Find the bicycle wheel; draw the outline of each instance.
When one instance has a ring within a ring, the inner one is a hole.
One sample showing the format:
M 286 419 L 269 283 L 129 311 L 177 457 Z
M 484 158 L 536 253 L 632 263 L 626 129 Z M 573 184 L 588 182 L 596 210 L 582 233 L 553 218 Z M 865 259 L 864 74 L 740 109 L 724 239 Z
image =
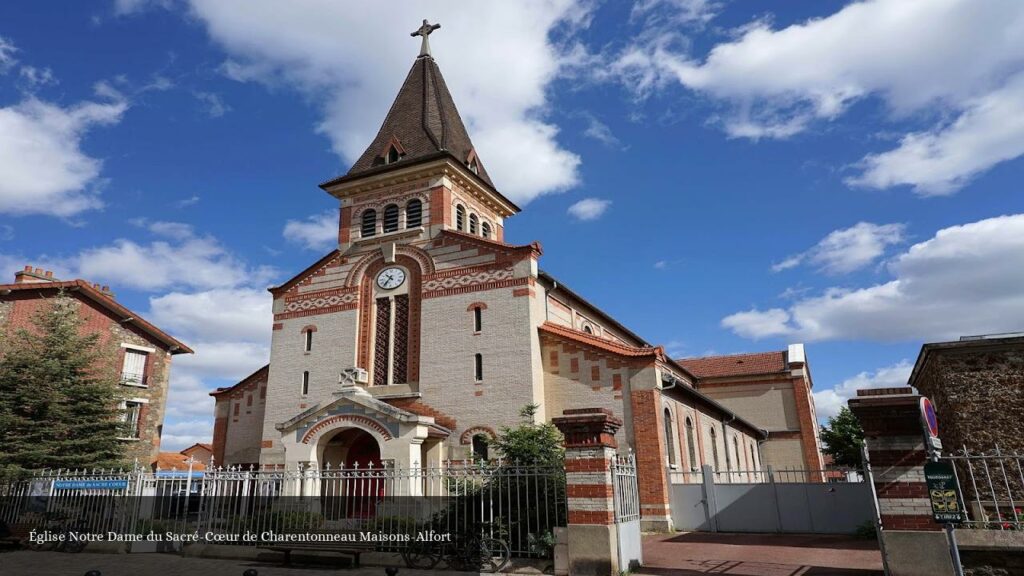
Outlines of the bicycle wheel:
M 438 546 L 427 542 L 411 542 L 407 548 L 401 552 L 402 557 L 407 567 L 421 569 L 432 569 L 441 561 L 441 551 Z
M 499 572 L 506 567 L 510 560 L 511 554 L 508 544 L 504 541 L 496 538 L 484 537 L 479 541 L 480 553 L 480 571 L 486 573 L 495 573 Z

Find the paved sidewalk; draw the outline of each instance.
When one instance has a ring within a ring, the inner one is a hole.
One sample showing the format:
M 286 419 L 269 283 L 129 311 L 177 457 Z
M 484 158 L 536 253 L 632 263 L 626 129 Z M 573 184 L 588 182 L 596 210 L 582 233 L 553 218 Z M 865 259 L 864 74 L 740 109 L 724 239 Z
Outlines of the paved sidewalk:
M 644 566 L 639 572 L 644 575 L 657 576 L 691 576 L 707 574 L 722 574 L 742 576 L 880 576 L 882 572 L 882 560 L 876 542 L 840 536 L 811 535 L 695 533 L 652 535 L 644 537 Z
M 381 576 L 385 574 L 383 567 L 375 566 L 352 569 L 325 566 L 303 565 L 290 568 L 248 560 L 223 560 L 200 558 L 190 558 L 167 554 L 99 554 L 91 553 L 69 554 L 50 552 L 17 551 L 0 554 L 0 574 L 7 576 L 82 576 L 91 570 L 99 570 L 103 576 L 242 576 L 247 569 L 256 569 L 259 576 L 331 576 L 337 574 L 347 576 Z M 467 576 L 468 572 L 414 570 L 402 567 L 399 576 Z

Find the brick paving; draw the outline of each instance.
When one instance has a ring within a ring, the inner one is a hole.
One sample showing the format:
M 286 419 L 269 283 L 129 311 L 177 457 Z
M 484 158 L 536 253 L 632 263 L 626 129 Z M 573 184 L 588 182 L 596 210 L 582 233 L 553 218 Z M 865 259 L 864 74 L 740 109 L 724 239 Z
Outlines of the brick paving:
M 651 576 L 690 576 L 708 574 L 724 574 L 740 576 L 877 576 L 883 575 L 881 556 L 876 543 L 842 536 L 810 535 L 685 533 L 668 535 L 649 535 L 644 538 L 644 566 L 639 573 Z

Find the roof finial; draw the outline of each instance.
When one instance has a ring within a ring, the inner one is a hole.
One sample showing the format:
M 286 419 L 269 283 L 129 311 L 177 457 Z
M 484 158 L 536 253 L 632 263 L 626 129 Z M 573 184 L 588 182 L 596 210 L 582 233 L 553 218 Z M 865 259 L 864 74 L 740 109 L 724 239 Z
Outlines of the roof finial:
M 439 24 L 429 24 L 427 19 L 424 19 L 420 28 L 410 34 L 413 37 L 420 36 L 422 37 L 420 57 L 427 56 L 431 56 L 431 52 L 428 37 L 434 31 L 442 26 Z

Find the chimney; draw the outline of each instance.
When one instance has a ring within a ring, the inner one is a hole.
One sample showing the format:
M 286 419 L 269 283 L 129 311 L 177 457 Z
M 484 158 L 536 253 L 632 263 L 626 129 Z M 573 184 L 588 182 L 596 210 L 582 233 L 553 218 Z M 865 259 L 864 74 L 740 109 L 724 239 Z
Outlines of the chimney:
M 26 265 L 24 269 L 15 273 L 15 283 L 37 283 L 56 282 L 60 280 L 55 278 L 52 271 L 46 270 L 45 271 L 41 268 L 34 268 L 30 265 Z

